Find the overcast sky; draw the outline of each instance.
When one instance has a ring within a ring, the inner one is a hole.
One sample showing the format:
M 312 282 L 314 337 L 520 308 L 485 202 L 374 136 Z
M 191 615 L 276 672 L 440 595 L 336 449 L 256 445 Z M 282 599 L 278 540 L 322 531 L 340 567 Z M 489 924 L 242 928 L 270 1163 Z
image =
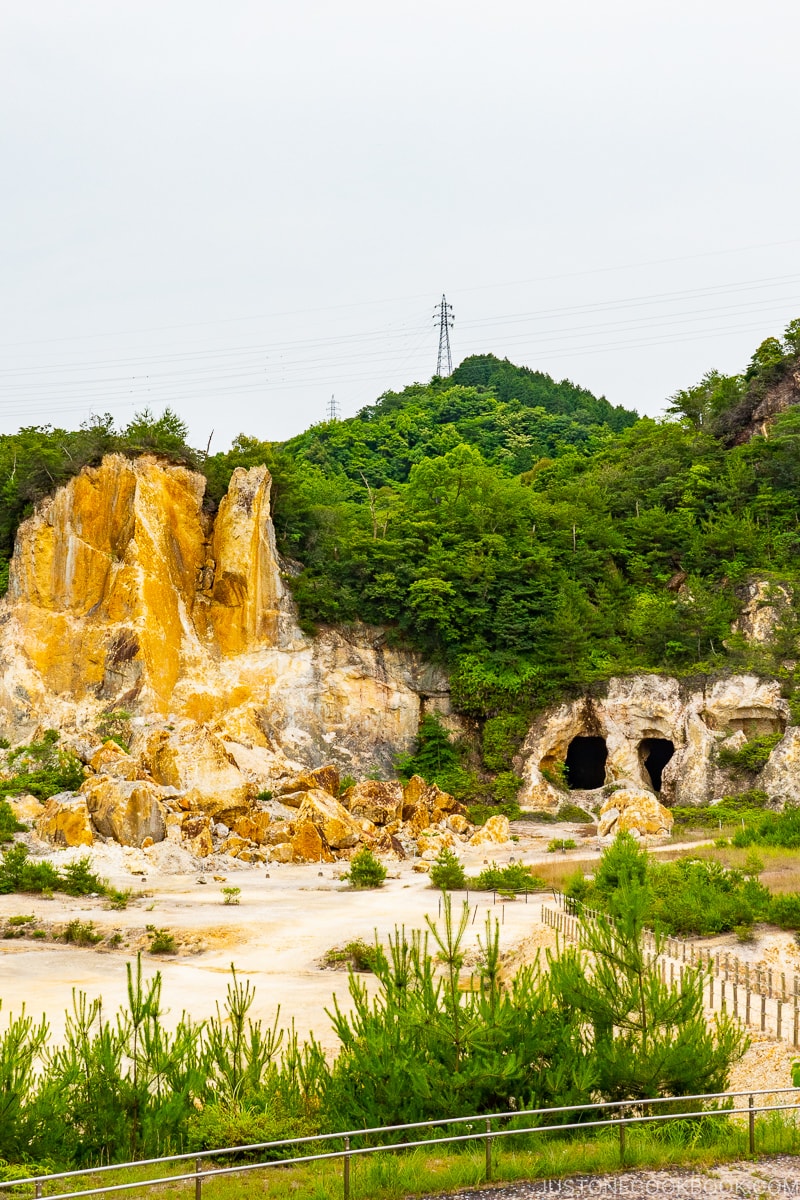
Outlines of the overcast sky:
M 74 426 L 93 412 L 111 411 L 122 424 L 146 404 L 159 413 L 168 402 L 187 419 L 194 443 L 222 449 L 241 430 L 266 439 L 284 438 L 323 418 L 331 393 L 347 416 L 385 391 L 433 375 L 438 345 L 432 310 L 444 290 L 455 311 L 453 359 L 488 351 L 575 381 L 641 412 L 658 413 L 668 395 L 713 368 L 739 370 L 758 343 L 800 315 L 800 255 L 797 55 L 800 7 L 794 0 L 590 0 L 405 0 L 401 3 L 219 0 L 5 0 L 0 9 L 0 239 L 0 430 L 47 422 Z

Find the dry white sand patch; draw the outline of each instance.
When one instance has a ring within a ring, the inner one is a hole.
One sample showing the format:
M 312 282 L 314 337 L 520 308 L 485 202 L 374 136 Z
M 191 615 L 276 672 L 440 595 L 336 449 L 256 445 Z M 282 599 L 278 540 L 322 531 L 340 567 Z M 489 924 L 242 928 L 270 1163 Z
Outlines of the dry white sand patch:
M 337 1044 L 325 1012 L 335 991 L 342 1002 L 347 1000 L 347 977 L 321 966 L 326 950 L 358 938 L 372 942 L 376 931 L 384 945 L 396 926 L 424 929 L 426 914 L 436 920 L 441 900 L 425 876 L 413 872 L 409 863 L 388 864 L 391 877 L 380 890 L 353 890 L 337 878 L 346 864 L 255 867 L 216 862 L 203 873 L 164 874 L 147 852 L 124 853 L 117 847 L 98 847 L 92 856 L 96 869 L 115 885 L 146 891 L 121 912 L 108 909 L 102 899 L 0 895 L 0 917 L 30 913 L 43 922 L 91 921 L 100 933 L 139 931 L 147 924 L 173 932 L 180 940 L 204 947 L 188 956 L 143 956 L 148 972 L 162 971 L 163 998 L 173 1024 L 185 1008 L 197 1020 L 209 1016 L 225 998 L 231 964 L 256 987 L 253 1015 L 271 1023 L 280 1007 L 281 1024 L 294 1022 L 301 1037 L 312 1030 L 327 1048 Z M 47 1014 L 56 1037 L 63 1035 L 65 1009 L 70 1006 L 73 988 L 101 998 L 109 1013 L 125 999 L 127 957 L 124 953 L 33 942 L 28 939 L 0 942 L 0 992 L 4 1016 L 25 1004 L 31 1015 Z M 471 919 L 464 945 L 473 957 L 490 911 L 500 923 L 500 946 L 506 953 L 539 926 L 541 898 L 493 904 L 492 893 L 470 893 Z M 478 872 L 488 856 L 483 847 L 466 857 L 467 871 Z M 241 888 L 239 905 L 224 905 L 222 887 Z M 502 864 L 521 855 L 513 844 L 491 856 Z M 61 852 L 55 859 L 77 856 L 74 852 Z M 461 894 L 454 898 L 454 910 L 460 911 Z M 145 871 L 145 879 L 131 873 L 131 869 Z M 375 985 L 370 975 L 364 976 L 367 987 Z

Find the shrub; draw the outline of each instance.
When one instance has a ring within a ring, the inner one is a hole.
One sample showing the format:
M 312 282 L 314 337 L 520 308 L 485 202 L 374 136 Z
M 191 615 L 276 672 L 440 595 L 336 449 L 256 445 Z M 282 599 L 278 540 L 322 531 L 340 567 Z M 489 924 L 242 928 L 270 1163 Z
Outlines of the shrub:
M 108 901 L 107 907 L 113 910 L 122 910 L 126 909 L 131 897 L 131 893 L 130 889 L 121 890 L 111 887 L 106 887 L 106 894 Z
M 63 936 L 65 941 L 71 944 L 85 946 L 94 945 L 102 940 L 102 935 L 96 932 L 92 922 L 83 922 L 78 919 L 74 919 L 66 926 Z
M 774 747 L 782 740 L 783 734 L 779 732 L 758 737 L 750 740 L 736 751 L 722 747 L 718 750 L 718 761 L 720 765 L 730 767 L 736 770 L 757 773 L 764 767 Z
M 549 767 L 540 769 L 543 777 L 548 782 L 557 789 L 564 792 L 569 791 L 569 781 L 568 783 L 566 764 L 562 761 L 556 761 Z
M 430 714 L 422 718 L 417 736 L 417 746 L 413 755 L 404 755 L 397 760 L 397 772 L 402 779 L 410 779 L 412 775 L 421 775 L 426 782 L 444 787 L 451 774 L 459 769 L 459 759 L 458 748 L 437 716 Z
M 241 889 L 238 887 L 230 886 L 222 888 L 223 902 L 226 905 L 238 905 L 240 902 Z
M 492 795 L 497 802 L 516 805 L 516 798 L 523 784 L 523 780 L 513 772 L 509 770 L 498 774 L 492 784 Z
M 768 916 L 769 921 L 783 929 L 790 930 L 800 930 L 800 893 L 788 893 L 772 897 L 769 907 Z
M 523 714 L 515 712 L 506 712 L 486 719 L 482 734 L 482 756 L 484 764 L 489 771 L 501 773 L 510 773 L 512 759 L 528 730 L 528 721 Z
M 90 859 L 85 856 L 75 862 L 65 865 L 62 870 L 58 889 L 72 896 L 87 895 L 95 894 L 100 896 L 106 892 L 106 883 L 90 869 Z
M 339 796 L 341 796 L 358 782 L 354 776 L 347 774 L 341 777 L 339 787 Z
M 270 789 L 265 789 L 256 794 L 256 800 L 264 802 L 271 800 L 273 797 L 273 793 Z
M 431 868 L 429 876 L 432 886 L 446 891 L 463 889 L 466 883 L 464 870 L 462 864 L 450 848 L 443 846 Z
M 22 844 L 17 844 L 3 852 L 0 864 L 0 894 L 18 891 L 22 892 L 41 893 L 56 890 L 62 881 L 56 869 L 48 862 L 35 863 L 28 860 L 28 848 Z
M 369 848 L 365 847 L 354 855 L 351 861 L 349 870 L 344 877 L 349 879 L 353 887 L 361 889 L 380 887 L 385 880 L 387 871 L 384 865 L 377 859 Z
M 621 834 L 603 854 L 594 881 L 570 882 L 568 894 L 592 906 L 607 910 L 613 915 L 620 897 L 631 884 L 639 890 L 646 901 L 646 919 L 650 925 L 666 933 L 682 935 L 694 934 L 707 935 L 731 931 L 736 927 L 767 919 L 771 900 L 769 891 L 754 878 L 746 878 L 742 871 L 728 869 L 719 863 L 699 858 L 682 858 L 672 862 L 656 862 L 627 834 Z
M 549 843 L 546 850 L 551 853 L 556 852 L 562 852 L 575 849 L 577 844 L 573 838 L 553 838 Z
M 12 841 L 15 833 L 24 831 L 27 827 L 16 819 L 10 806 L 6 800 L 0 800 L 0 843 L 8 843 Z
M 758 789 L 749 789 L 740 793 L 725 796 L 718 804 L 697 806 L 677 806 L 671 810 L 676 826 L 713 829 L 723 825 L 739 823 L 743 817 L 747 823 L 763 811 L 769 800 L 768 794 Z
M 154 929 L 151 934 L 151 940 L 149 949 L 152 954 L 168 954 L 175 953 L 177 949 L 177 945 L 174 935 L 165 929 Z
M 546 882 L 540 877 L 535 875 L 531 868 L 519 863 L 509 865 L 503 868 L 499 867 L 495 862 L 488 866 L 476 878 L 468 880 L 468 886 L 476 890 L 482 890 L 520 892 L 530 892 L 544 890 L 547 886 Z
M 800 807 L 790 806 L 780 813 L 766 812 L 755 817 L 733 835 L 732 844 L 737 847 L 745 847 L 761 845 L 789 849 L 800 849 Z
M 382 952 L 377 945 L 371 945 L 360 938 L 349 942 L 343 946 L 333 947 L 326 952 L 324 959 L 326 966 L 336 966 L 347 964 L 356 971 L 363 972 L 374 972 Z
M 54 730 L 47 730 L 40 741 L 16 748 L 7 755 L 7 767 L 17 766 L 15 774 L 1 782 L 5 794 L 30 793 L 42 801 L 61 791 L 76 791 L 84 782 L 84 767 L 73 752 L 59 749 L 57 745 L 59 734 Z

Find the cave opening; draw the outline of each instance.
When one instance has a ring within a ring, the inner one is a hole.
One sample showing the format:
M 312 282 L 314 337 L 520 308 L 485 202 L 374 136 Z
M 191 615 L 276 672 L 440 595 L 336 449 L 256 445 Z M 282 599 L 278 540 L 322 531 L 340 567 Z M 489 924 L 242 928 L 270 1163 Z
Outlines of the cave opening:
M 605 738 L 597 736 L 576 736 L 570 743 L 566 757 L 566 777 L 570 790 L 590 790 L 602 787 L 605 782 L 605 770 L 608 754 Z
M 650 780 L 653 788 L 657 792 L 661 790 L 663 770 L 674 755 L 675 749 L 674 744 L 670 739 L 653 737 L 642 740 L 639 746 L 639 755 L 643 770 Z

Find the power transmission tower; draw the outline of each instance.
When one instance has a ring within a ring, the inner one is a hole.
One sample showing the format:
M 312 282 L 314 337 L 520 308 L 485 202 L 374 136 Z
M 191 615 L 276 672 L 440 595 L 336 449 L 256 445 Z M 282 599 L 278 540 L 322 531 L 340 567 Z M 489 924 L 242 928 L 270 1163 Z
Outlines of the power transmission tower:
M 443 293 L 441 301 L 434 312 L 433 320 L 439 324 L 439 342 L 436 373 L 438 377 L 443 375 L 443 367 L 446 363 L 448 377 L 452 372 L 452 363 L 450 339 L 450 330 L 454 324 L 454 315 L 452 306 L 447 303 L 445 295 Z
M 327 421 L 338 421 L 340 418 L 339 406 L 335 399 L 333 393 L 326 407 L 326 417 Z

